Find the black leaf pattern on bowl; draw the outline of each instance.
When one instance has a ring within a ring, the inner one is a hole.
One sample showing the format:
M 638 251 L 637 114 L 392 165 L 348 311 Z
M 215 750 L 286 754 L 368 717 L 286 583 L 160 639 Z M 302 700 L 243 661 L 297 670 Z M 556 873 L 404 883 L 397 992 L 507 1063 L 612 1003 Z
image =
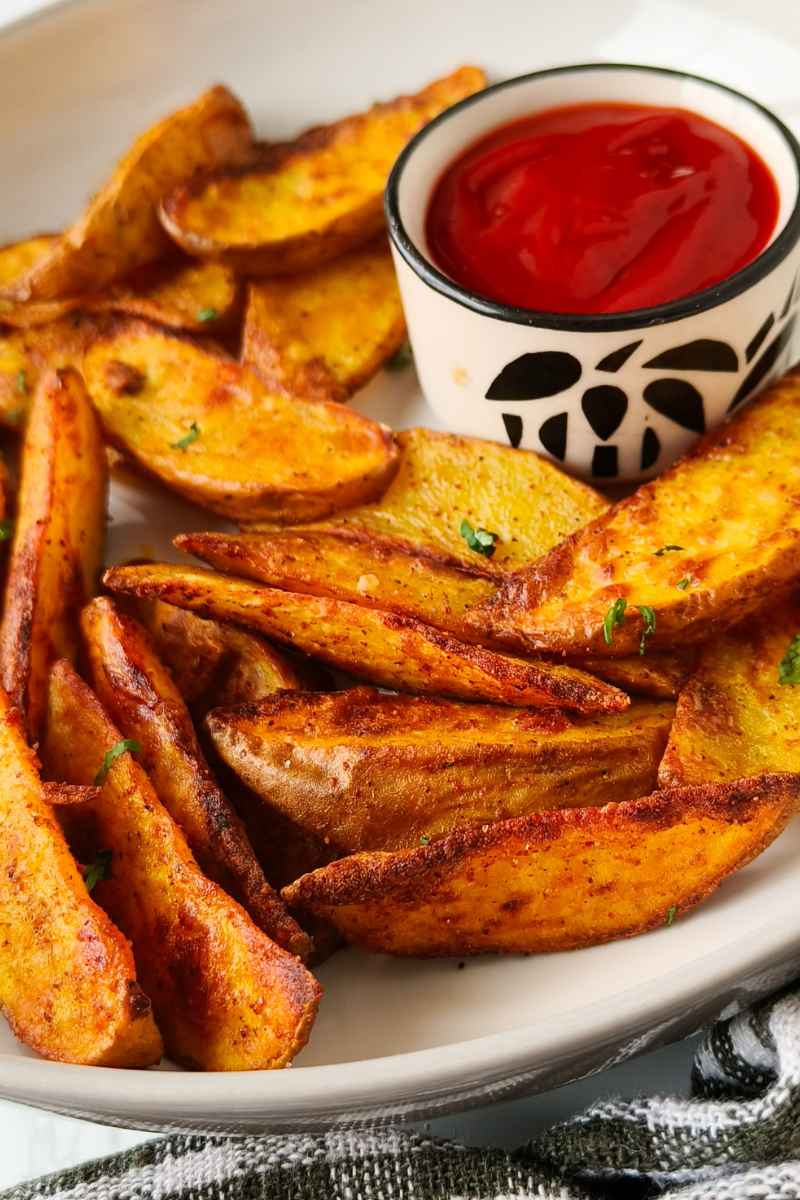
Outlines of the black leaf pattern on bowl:
M 738 357 L 735 350 L 727 343 L 721 340 L 704 338 L 695 340 L 669 349 L 660 353 L 642 365 L 646 368 L 673 370 L 723 372 L 736 372 L 738 368 Z
M 566 453 L 568 426 L 568 414 L 564 412 L 555 415 L 544 421 L 539 430 L 539 438 L 542 445 L 550 454 L 562 461 L 564 460 Z
M 703 398 L 699 391 L 685 379 L 663 378 L 652 382 L 645 387 L 643 397 L 646 403 L 657 412 L 684 428 L 698 434 L 705 432 L 705 422 Z
M 535 400 L 552 396 L 568 389 L 580 379 L 583 370 L 579 360 L 569 353 L 555 351 L 546 351 L 524 354 L 508 363 L 493 381 L 486 393 L 486 398 L 490 400 L 511 400 L 520 401 Z

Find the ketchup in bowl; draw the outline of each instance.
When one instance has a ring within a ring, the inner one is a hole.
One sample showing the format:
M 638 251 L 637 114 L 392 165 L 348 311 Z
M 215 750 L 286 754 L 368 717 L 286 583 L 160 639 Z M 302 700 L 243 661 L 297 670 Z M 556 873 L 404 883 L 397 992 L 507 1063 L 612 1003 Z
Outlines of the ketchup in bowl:
M 681 109 L 617 103 L 588 103 L 542 111 L 492 131 L 448 166 L 434 190 L 426 221 L 427 242 L 433 261 L 457 283 L 490 299 L 523 308 L 566 313 L 613 313 L 649 307 L 696 293 L 732 275 L 755 258 L 768 243 L 776 225 L 779 207 L 778 189 L 770 170 L 756 152 L 737 135 L 694 112 Z

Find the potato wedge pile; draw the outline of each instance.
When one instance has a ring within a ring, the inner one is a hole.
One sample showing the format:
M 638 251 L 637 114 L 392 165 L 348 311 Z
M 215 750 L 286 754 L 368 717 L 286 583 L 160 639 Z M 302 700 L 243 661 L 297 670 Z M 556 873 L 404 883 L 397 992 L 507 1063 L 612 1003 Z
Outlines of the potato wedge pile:
M 800 804 L 800 372 L 780 379 L 663 476 L 614 504 L 535 454 L 424 427 L 396 433 L 344 403 L 385 365 L 402 364 L 405 325 L 380 205 L 386 178 L 401 147 L 428 119 L 485 85 L 481 70 L 466 66 L 420 90 L 279 144 L 258 143 L 245 109 L 229 89 L 216 86 L 141 135 L 70 229 L 0 246 L 0 425 L 18 436 L 18 471 L 0 470 L 0 526 L 6 594 L 0 624 L 0 1007 L 18 1038 L 46 1058 L 139 1069 L 166 1057 L 192 1070 L 260 1070 L 288 1066 L 308 1040 L 322 994 L 312 966 L 346 943 L 397 956 L 569 950 L 670 926 L 777 838 Z M 174 545 L 200 562 L 104 561 L 108 464 L 124 465 L 235 525 L 208 531 L 201 513 Z

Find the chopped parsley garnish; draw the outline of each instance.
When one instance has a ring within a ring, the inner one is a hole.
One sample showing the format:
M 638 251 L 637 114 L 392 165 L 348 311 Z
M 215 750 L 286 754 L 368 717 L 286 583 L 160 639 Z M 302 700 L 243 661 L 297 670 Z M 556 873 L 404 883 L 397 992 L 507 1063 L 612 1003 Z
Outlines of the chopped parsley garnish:
M 384 363 L 385 369 L 391 372 L 399 372 L 408 368 L 413 363 L 413 356 L 410 344 L 405 343 L 390 357 Z
M 665 921 L 665 924 L 668 928 L 673 923 L 677 910 L 677 906 L 673 905 L 667 910 Z
M 656 551 L 655 552 L 655 556 L 659 557 L 669 552 L 676 552 L 684 550 L 684 547 L 674 544 L 666 544 Z
M 616 627 L 623 625 L 625 618 L 625 611 L 627 607 L 627 601 L 623 598 L 618 598 L 613 603 L 609 609 L 603 623 L 603 632 L 604 640 L 607 645 L 611 645 L 613 640 L 613 634 Z
M 97 883 L 102 880 L 110 878 L 111 874 L 112 850 L 103 850 L 98 853 L 93 863 L 89 864 L 84 871 L 84 881 L 87 889 L 90 893 Z
M 103 759 L 102 764 L 93 781 L 95 786 L 99 786 L 103 784 L 111 767 L 117 758 L 127 752 L 136 753 L 140 751 L 140 744 L 134 739 L 122 739 L 106 752 Z
M 647 639 L 655 633 L 656 627 L 656 615 L 654 609 L 650 606 L 637 606 L 642 617 L 643 627 L 640 641 L 639 652 L 641 656 L 645 653 Z
M 460 535 L 466 542 L 470 549 L 488 558 L 494 554 L 499 537 L 497 533 L 492 532 L 480 527 L 474 528 L 466 518 L 461 521 L 459 528 Z
M 204 323 L 209 322 L 217 319 L 219 315 L 218 310 L 213 307 L 203 307 L 197 313 L 197 321 Z
M 193 421 L 190 426 L 189 432 L 177 441 L 170 444 L 171 448 L 186 450 L 189 445 L 199 438 L 201 432 L 196 422 Z
M 800 634 L 796 634 L 793 638 L 779 664 L 778 671 L 778 680 L 780 685 L 795 685 L 800 684 Z
M 427 835 L 421 835 L 419 840 L 421 845 L 424 846 L 428 845 L 430 842 L 430 837 Z
M 20 369 L 17 373 L 16 378 L 16 389 L 17 393 L 23 395 L 27 394 L 27 384 L 26 373 L 24 369 Z
M 691 582 L 689 577 L 683 577 L 676 585 L 676 587 L 681 590 L 685 590 L 689 587 Z
M 0 542 L 10 540 L 13 533 L 13 525 L 12 521 L 8 519 L 0 520 Z

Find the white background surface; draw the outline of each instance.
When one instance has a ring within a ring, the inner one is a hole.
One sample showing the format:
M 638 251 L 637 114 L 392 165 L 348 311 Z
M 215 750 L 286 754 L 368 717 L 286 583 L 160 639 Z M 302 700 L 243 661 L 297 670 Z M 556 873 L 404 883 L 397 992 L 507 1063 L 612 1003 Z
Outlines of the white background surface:
M 795 0 L 696 0 L 684 7 L 659 0 L 604 0 L 604 12 L 618 8 L 622 18 L 613 45 L 598 48 L 598 56 L 667 62 L 691 71 L 694 62 L 685 54 L 686 28 L 692 29 L 691 45 L 698 46 L 698 28 L 707 39 L 706 47 L 720 63 L 720 71 L 754 96 L 781 94 L 781 113 L 800 128 L 800 79 L 793 68 L 797 60 L 785 50 L 800 47 L 800 11 Z M 685 1090 L 688 1079 L 691 1042 L 638 1059 L 596 1078 L 530 1100 L 519 1101 L 431 1123 L 430 1132 L 478 1143 L 513 1146 L 524 1141 L 537 1127 L 570 1114 L 595 1097 L 610 1094 Z M 0 1190 L 16 1182 L 135 1144 L 146 1135 L 91 1125 L 0 1102 Z M 530 0 L 538 21 L 563 28 L 562 61 L 569 61 L 569 28 L 573 22 L 591 21 L 597 0 L 567 0 L 555 6 L 551 0 Z M 0 0 L 0 23 L 45 6 L 35 0 Z M 494 0 L 491 20 L 502 20 L 503 0 Z M 358 0 L 329 0 L 332 19 L 339 4 Z M 458 5 L 451 4 L 454 21 L 458 20 Z M 685 25 L 675 14 L 685 14 Z

